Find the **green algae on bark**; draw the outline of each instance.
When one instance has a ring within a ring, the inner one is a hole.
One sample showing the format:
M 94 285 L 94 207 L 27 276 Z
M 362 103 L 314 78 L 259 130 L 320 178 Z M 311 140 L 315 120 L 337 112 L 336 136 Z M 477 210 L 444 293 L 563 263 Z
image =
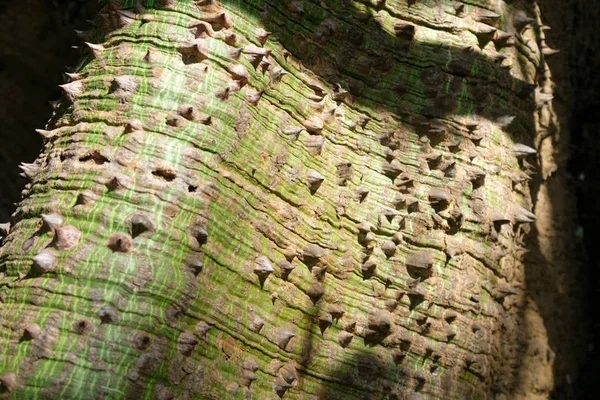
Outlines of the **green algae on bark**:
M 364 398 L 484 398 L 491 392 L 511 391 L 516 371 L 518 309 L 506 297 L 520 298 L 516 270 L 530 202 L 528 189 L 513 191 L 513 176 L 528 166 L 514 151 L 514 142 L 530 141 L 534 127 L 532 94 L 539 55 L 536 32 L 505 3 L 483 2 L 458 8 L 451 2 L 347 1 L 183 1 L 109 2 L 98 19 L 98 32 L 72 82 L 63 85 L 64 99 L 44 134 L 46 143 L 1 252 L 0 307 L 1 384 L 6 398 Z M 49 230 L 41 215 L 56 215 L 61 223 Z M 496 121 L 516 116 L 509 129 Z M 519 40 L 509 47 L 503 33 Z

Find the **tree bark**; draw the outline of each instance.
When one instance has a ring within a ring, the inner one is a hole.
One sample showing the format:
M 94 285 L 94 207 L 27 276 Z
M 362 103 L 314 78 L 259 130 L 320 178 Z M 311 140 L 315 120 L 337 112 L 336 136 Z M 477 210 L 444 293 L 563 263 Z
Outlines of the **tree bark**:
M 34 164 L 23 167 L 31 180 L 0 253 L 0 348 L 0 381 L 5 398 L 146 398 L 449 399 L 500 397 L 513 391 L 518 373 L 523 239 L 534 217 L 527 183 L 534 165 L 533 133 L 542 130 L 539 115 L 549 97 L 536 89 L 538 69 L 548 54 L 539 39 L 539 16 L 534 8 L 496 2 L 462 3 L 397 1 L 163 1 L 110 2 L 97 20 L 101 34 L 90 33 L 87 56 L 64 90 L 64 99 L 43 134 L 46 148 Z

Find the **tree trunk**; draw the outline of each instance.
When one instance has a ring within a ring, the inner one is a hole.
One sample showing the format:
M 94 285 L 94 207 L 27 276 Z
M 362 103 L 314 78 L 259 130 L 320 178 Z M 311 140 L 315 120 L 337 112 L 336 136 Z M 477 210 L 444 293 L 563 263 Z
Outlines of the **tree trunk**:
M 23 168 L 31 180 L 0 253 L 0 347 L 0 382 L 6 398 L 87 398 L 418 399 L 422 398 L 475 399 L 510 393 L 517 384 L 523 269 L 519 261 L 528 224 L 534 220 L 527 182 L 533 169 L 533 133 L 542 130 L 544 106 L 550 95 L 535 90 L 540 66 L 550 52 L 542 47 L 536 9 L 482 0 L 477 6 L 431 1 L 229 1 L 158 1 L 140 3 L 111 1 L 97 20 L 101 34 L 90 33 L 83 64 L 64 87 L 64 99 L 43 134 L 46 146 L 36 162 Z

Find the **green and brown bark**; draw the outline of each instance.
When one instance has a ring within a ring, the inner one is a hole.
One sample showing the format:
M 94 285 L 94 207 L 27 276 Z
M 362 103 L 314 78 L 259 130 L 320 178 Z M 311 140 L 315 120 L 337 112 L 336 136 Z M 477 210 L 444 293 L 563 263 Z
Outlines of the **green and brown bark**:
M 327 398 L 479 398 L 512 392 L 516 382 L 519 342 L 523 238 L 533 217 L 528 186 L 534 132 L 543 130 L 548 93 L 534 90 L 545 54 L 535 10 L 494 2 L 316 1 L 162 1 L 110 3 L 98 20 L 103 36 L 90 36 L 89 54 L 65 88 L 64 101 L 44 132 L 46 147 L 34 164 L 24 168 L 32 180 L 1 250 L 0 309 L 0 380 L 6 398 Z

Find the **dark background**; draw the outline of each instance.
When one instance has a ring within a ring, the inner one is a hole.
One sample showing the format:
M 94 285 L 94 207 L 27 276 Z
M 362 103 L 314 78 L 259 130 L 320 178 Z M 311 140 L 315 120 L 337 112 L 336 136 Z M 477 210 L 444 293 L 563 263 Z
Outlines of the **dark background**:
M 555 35 L 563 34 L 569 46 L 564 49 L 568 68 L 566 72 L 573 91 L 572 105 L 568 122 L 570 126 L 571 144 L 568 167 L 572 192 L 577 201 L 577 219 L 579 227 L 579 238 L 576 257 L 582 260 L 583 276 L 587 278 L 587 282 L 581 282 L 582 290 L 586 290 L 585 313 L 587 320 L 581 322 L 588 324 L 590 336 L 587 358 L 580 366 L 580 378 L 573 382 L 578 394 L 579 399 L 600 399 L 600 287 L 600 170 L 600 92 L 600 1 L 575 1 L 573 5 L 573 25 Z M 577 268 L 578 264 L 574 263 L 573 267 Z

